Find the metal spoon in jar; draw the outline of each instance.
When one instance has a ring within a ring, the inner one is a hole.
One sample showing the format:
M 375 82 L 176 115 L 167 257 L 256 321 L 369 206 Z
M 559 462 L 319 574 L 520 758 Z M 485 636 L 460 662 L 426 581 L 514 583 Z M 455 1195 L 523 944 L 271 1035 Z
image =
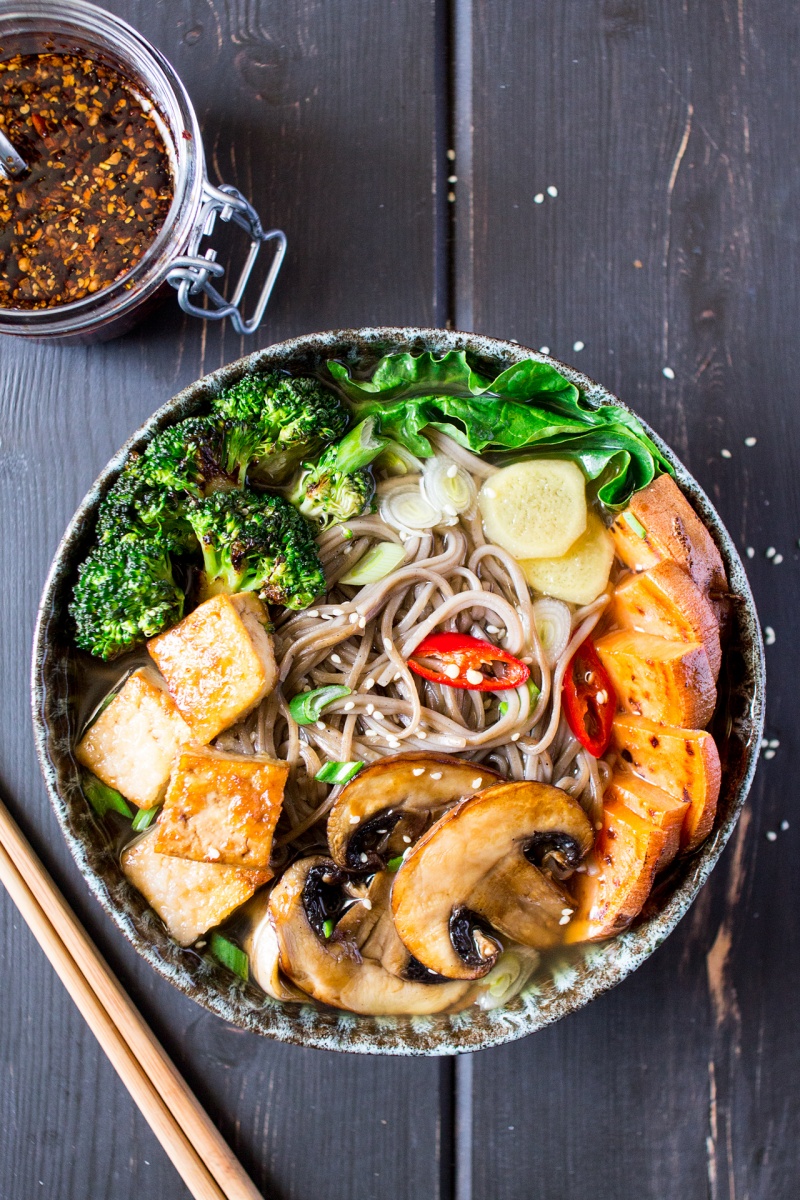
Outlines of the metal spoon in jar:
M 17 177 L 27 171 L 27 165 L 23 159 L 5 135 L 0 130 L 0 171 L 10 177 Z

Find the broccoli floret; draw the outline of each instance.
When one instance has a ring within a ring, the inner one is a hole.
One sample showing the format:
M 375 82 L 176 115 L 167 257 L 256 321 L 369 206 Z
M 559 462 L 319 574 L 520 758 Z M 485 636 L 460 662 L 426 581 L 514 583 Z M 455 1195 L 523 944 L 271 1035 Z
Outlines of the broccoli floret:
M 102 545 L 95 548 L 81 566 L 70 610 L 77 627 L 76 640 L 78 646 L 94 655 L 108 660 L 117 657 L 143 640 L 150 638 L 178 622 L 183 617 L 184 593 L 174 580 L 169 554 L 161 543 L 152 541 Z
M 214 413 L 226 421 L 227 469 L 236 472 L 242 484 L 248 468 L 253 478 L 266 482 L 280 480 L 303 459 L 339 437 L 347 427 L 348 414 L 339 398 L 315 379 L 292 377 L 273 372 L 246 376 L 222 392 L 213 403 Z
M 205 568 L 201 591 L 204 597 L 219 593 L 256 592 L 262 600 L 297 610 L 307 607 L 325 588 L 325 581 L 314 538 L 314 529 L 283 497 L 257 493 L 244 489 L 236 492 L 213 495 L 195 507 L 189 516 L 203 552 Z
M 143 476 L 141 468 L 142 459 L 136 458 L 129 463 L 100 505 L 97 532 L 99 544 L 118 544 L 143 540 L 159 541 L 167 550 L 183 553 L 197 548 L 197 540 L 186 514 L 187 504 L 193 503 L 185 495 L 149 484 Z
M 356 517 L 367 509 L 374 495 L 375 487 L 368 465 L 382 452 L 389 440 L 377 435 L 375 417 L 370 417 L 357 425 L 337 444 L 328 448 L 316 464 L 305 463 L 292 484 L 288 493 L 290 501 L 307 517 L 317 520 L 324 528 Z
M 226 466 L 227 455 L 224 422 L 211 418 L 195 417 L 183 421 L 157 434 L 148 446 L 141 462 L 141 476 L 148 484 L 176 492 L 183 492 L 196 498 L 202 498 L 214 492 L 228 490 L 236 486 L 238 481 Z

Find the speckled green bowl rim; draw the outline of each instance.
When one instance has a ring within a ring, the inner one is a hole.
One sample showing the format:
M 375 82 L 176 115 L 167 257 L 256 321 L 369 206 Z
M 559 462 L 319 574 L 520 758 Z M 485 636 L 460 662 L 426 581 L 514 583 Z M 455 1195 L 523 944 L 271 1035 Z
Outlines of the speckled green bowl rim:
M 552 971 L 504 1008 L 487 1014 L 474 1007 L 462 1013 L 420 1018 L 368 1017 L 307 1006 L 285 1006 L 266 997 L 254 986 L 240 983 L 221 967 L 175 944 L 144 900 L 125 880 L 107 837 L 83 797 L 72 749 L 76 734 L 72 704 L 75 654 L 70 645 L 67 606 L 77 567 L 91 538 L 98 503 L 115 479 L 130 451 L 141 450 L 157 431 L 201 408 L 219 390 L 252 369 L 288 368 L 302 373 L 334 356 L 354 363 L 391 351 L 468 351 L 496 371 L 530 357 L 552 362 L 595 403 L 622 403 L 606 389 L 572 368 L 514 343 L 468 333 L 412 328 L 371 328 L 306 335 L 253 353 L 193 383 L 159 409 L 107 465 L 75 514 L 57 551 L 44 588 L 34 638 L 32 670 L 32 708 L 37 751 L 54 809 L 71 851 L 95 896 L 136 949 L 159 973 L 200 1004 L 235 1025 L 285 1042 L 332 1050 L 403 1055 L 443 1055 L 485 1048 L 520 1038 L 568 1015 L 624 979 L 655 950 L 687 911 L 716 862 L 739 816 L 755 771 L 763 724 L 765 673 L 760 627 L 744 569 L 731 539 L 705 493 L 656 434 L 647 430 L 675 467 L 677 479 L 710 530 L 723 556 L 735 603 L 726 671 L 729 683 L 717 709 L 723 756 L 723 782 L 717 819 L 711 836 L 694 855 L 679 861 L 653 896 L 648 913 L 636 926 L 608 943 L 589 946 L 554 964 Z

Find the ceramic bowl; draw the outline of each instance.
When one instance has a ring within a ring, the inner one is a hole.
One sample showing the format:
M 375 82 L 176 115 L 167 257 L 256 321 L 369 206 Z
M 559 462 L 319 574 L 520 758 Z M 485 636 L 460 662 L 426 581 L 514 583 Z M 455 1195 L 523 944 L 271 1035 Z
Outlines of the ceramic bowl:
M 449 1054 L 483 1048 L 523 1037 L 575 1011 L 628 976 L 657 948 L 687 911 L 717 861 L 744 804 L 757 762 L 764 708 L 764 663 L 759 624 L 745 572 L 732 540 L 704 492 L 657 435 L 648 431 L 675 467 L 677 479 L 712 534 L 720 550 L 736 601 L 713 728 L 721 753 L 723 772 L 718 812 L 712 834 L 693 855 L 679 860 L 660 883 L 636 925 L 610 942 L 574 949 L 504 1008 L 487 1013 L 474 1007 L 458 1014 L 407 1018 L 377 1018 L 323 1009 L 313 1004 L 286 1007 L 239 981 L 221 967 L 174 943 L 143 897 L 123 877 L 115 848 L 82 794 L 73 748 L 82 708 L 79 684 L 85 665 L 71 643 L 67 609 L 77 570 L 93 535 L 98 503 L 115 480 L 130 451 L 141 450 L 161 429 L 204 408 L 210 397 L 249 370 L 282 368 L 307 373 L 334 357 L 362 367 L 387 352 L 468 350 L 490 376 L 527 357 L 553 361 L 520 345 L 471 334 L 411 328 L 377 328 L 306 335 L 256 352 L 197 381 L 161 407 L 107 465 L 74 516 L 57 551 L 43 593 L 35 635 L 32 670 L 33 719 L 39 757 L 55 812 L 73 855 L 94 894 L 135 948 L 159 973 L 200 1004 L 234 1025 L 286 1042 L 342 1051 L 414 1055 Z M 622 403 L 604 388 L 568 366 L 554 364 L 595 403 Z

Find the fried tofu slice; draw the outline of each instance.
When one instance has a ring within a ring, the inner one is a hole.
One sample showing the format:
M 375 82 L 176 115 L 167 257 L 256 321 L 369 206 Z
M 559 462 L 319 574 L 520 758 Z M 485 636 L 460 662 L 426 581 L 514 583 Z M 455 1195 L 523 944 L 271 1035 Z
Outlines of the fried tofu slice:
M 208 748 L 188 747 L 180 754 L 173 770 L 163 810 L 157 826 L 156 850 L 160 853 L 203 862 L 215 862 L 239 867 L 268 868 L 274 831 L 281 809 L 289 765 L 265 757 L 227 753 Z
M 674 798 L 687 801 L 688 807 L 681 832 L 681 850 L 686 853 L 696 848 L 711 832 L 716 812 L 721 782 L 721 767 L 718 749 L 711 734 L 700 730 L 667 727 L 641 716 L 618 714 L 613 722 L 611 746 L 632 772 L 662 789 Z
M 612 681 L 620 705 L 625 711 L 644 716 L 663 724 L 699 729 L 705 726 L 712 716 L 716 701 L 716 688 L 707 654 L 702 644 L 673 641 L 647 633 L 621 630 L 604 635 L 596 643 L 596 649 Z
M 267 614 L 262 602 L 250 593 L 215 596 L 201 604 L 178 625 L 148 642 L 148 650 L 160 669 L 178 709 L 192 731 L 194 741 L 204 745 L 249 713 L 273 688 L 277 680 L 277 670 L 271 636 L 266 632 Z
M 169 932 L 180 945 L 188 946 L 209 929 L 219 924 L 250 897 L 258 887 L 270 880 L 271 872 L 267 870 L 253 870 L 221 865 L 195 862 L 158 853 L 154 847 L 159 830 L 156 825 L 122 854 L 122 869 L 127 878 L 145 897 L 164 922 Z
M 576 906 L 575 912 L 566 929 L 566 942 L 579 942 L 605 939 L 623 931 L 640 912 L 650 892 L 667 839 L 666 833 L 630 809 L 616 796 L 604 805 L 603 825 L 598 834 L 594 850 L 594 874 L 584 873 L 577 875 L 575 888 Z
M 710 534 L 672 478 L 666 474 L 658 477 L 647 487 L 633 495 L 627 509 L 618 515 L 611 527 L 617 555 L 633 571 L 647 570 L 665 559 L 671 560 L 688 573 L 701 592 L 709 596 L 724 621 L 726 606 L 727 582 L 722 558 Z
M 689 799 L 676 799 L 660 787 L 643 779 L 628 771 L 616 771 L 605 794 L 608 799 L 618 800 L 633 812 L 663 831 L 665 835 L 665 842 L 656 869 L 657 873 L 670 864 L 679 852 L 682 828 L 689 808 Z
M 182 745 L 190 741 L 192 734 L 158 674 L 151 668 L 140 668 L 132 673 L 118 693 L 87 731 L 75 750 L 78 761 L 104 782 L 141 808 L 151 808 L 160 802 L 166 789 L 174 761 Z
M 616 585 L 609 609 L 610 622 L 623 628 L 654 634 L 675 641 L 704 645 L 715 683 L 719 674 L 721 659 L 719 622 L 710 602 L 684 570 L 671 560 L 663 560 L 646 571 L 631 575 Z

